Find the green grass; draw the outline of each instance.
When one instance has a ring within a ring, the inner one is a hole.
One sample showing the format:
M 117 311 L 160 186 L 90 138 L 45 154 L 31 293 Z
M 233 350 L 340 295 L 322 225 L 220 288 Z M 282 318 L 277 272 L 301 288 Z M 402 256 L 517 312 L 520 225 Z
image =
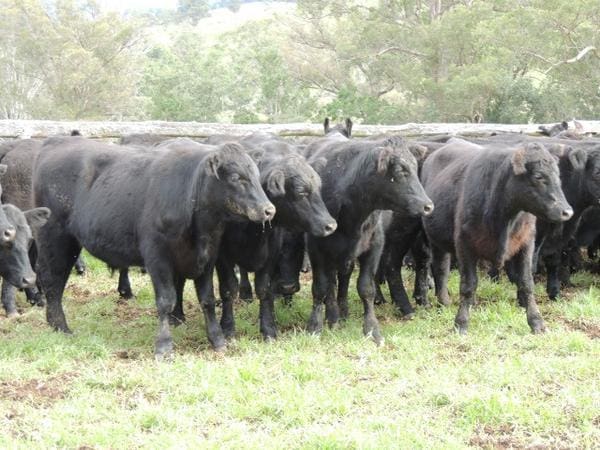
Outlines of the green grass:
M 398 321 L 389 303 L 377 311 L 387 343 L 380 349 L 362 336 L 360 306 L 355 290 L 351 290 L 351 320 L 334 330 L 327 330 L 318 338 L 302 331 L 310 310 L 310 287 L 307 282 L 291 307 L 276 303 L 280 337 L 275 343 L 262 343 L 257 327 L 257 302 L 236 305 L 238 336 L 224 355 L 211 352 L 206 338 L 201 314 L 189 285 L 186 291 L 187 323 L 174 331 L 176 354 L 172 363 L 155 363 L 152 352 L 156 323 L 152 291 L 148 277 L 134 271 L 131 282 L 138 298 L 128 303 L 117 301 L 116 282 L 101 263 L 88 257 L 90 269 L 84 277 L 71 276 L 64 303 L 73 337 L 49 331 L 42 310 L 29 308 L 20 296 L 21 318 L 0 320 L 0 448 L 314 448 L 325 449 L 350 448 L 598 448 L 600 444 L 600 290 L 594 286 L 600 279 L 586 273 L 573 277 L 577 287 L 568 291 L 561 302 L 545 302 L 541 284 L 536 290 L 549 332 L 541 336 L 530 335 L 523 310 L 516 306 L 515 289 L 506 280 L 497 285 L 482 277 L 479 292 L 480 305 L 473 310 L 469 336 L 460 337 L 451 329 L 456 307 L 419 309 L 413 321 Z M 454 272 L 450 283 L 452 298 L 457 299 L 458 276 Z

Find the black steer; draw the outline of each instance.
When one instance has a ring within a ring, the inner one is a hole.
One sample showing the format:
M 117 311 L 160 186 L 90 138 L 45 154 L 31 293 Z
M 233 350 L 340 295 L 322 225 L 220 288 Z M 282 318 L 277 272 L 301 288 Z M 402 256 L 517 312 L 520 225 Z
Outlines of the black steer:
M 278 258 L 283 248 L 283 235 L 284 229 L 297 232 L 306 232 L 319 236 L 327 236 L 335 231 L 337 224 L 328 212 L 321 197 L 321 182 L 316 172 L 303 158 L 291 150 L 280 149 L 276 152 L 258 150 L 251 152 L 258 165 L 262 187 L 278 210 L 275 219 L 266 226 L 253 223 L 228 223 L 221 241 L 216 267 L 219 280 L 219 288 L 223 305 L 221 324 L 225 337 L 231 337 L 236 332 L 233 311 L 233 302 L 238 293 L 238 284 L 234 269 L 235 265 L 246 271 L 255 272 L 255 290 L 260 301 L 260 330 L 265 339 L 276 338 L 276 327 L 274 317 L 274 288 L 272 284 Z M 173 314 L 176 319 L 183 320 L 183 312 L 180 304 Z
M 259 183 L 257 166 L 239 145 L 229 144 L 209 150 L 164 149 L 160 151 L 148 152 L 109 145 L 81 138 L 46 139 L 34 170 L 33 187 L 36 205 L 49 206 L 54 212 L 46 227 L 41 229 L 38 239 L 39 254 L 38 263 L 40 280 L 47 298 L 47 321 L 56 329 L 69 332 L 62 306 L 62 294 L 72 266 L 82 246 L 112 267 L 144 266 L 150 275 L 155 293 L 159 322 L 155 351 L 158 357 L 170 354 L 173 348 L 169 319 L 177 300 L 181 297 L 185 278 L 193 279 L 204 314 L 208 338 L 216 350 L 225 348 L 225 340 L 216 317 L 212 277 L 220 241 L 227 220 L 248 220 L 265 222 L 273 219 L 275 208 L 268 200 Z
M 321 332 L 323 324 L 323 303 L 325 304 L 328 323 L 332 327 L 339 319 L 341 309 L 342 317 L 347 316 L 347 304 L 338 304 L 335 299 L 336 273 L 340 274 L 345 284 L 357 258 L 361 266 L 357 286 L 359 295 L 363 301 L 364 313 L 363 332 L 367 335 L 371 335 L 377 344 L 383 343 L 373 306 L 377 288 L 374 279 L 383 246 L 384 234 L 380 210 L 391 210 L 414 216 L 429 214 L 433 209 L 433 204 L 425 193 L 417 175 L 417 163 L 407 146 L 398 141 L 394 147 L 382 146 L 380 142 L 356 141 L 331 142 L 316 152 L 312 161 L 320 175 L 323 183 L 322 194 L 328 209 L 339 225 L 337 231 L 328 237 L 308 236 L 308 248 L 313 274 L 313 309 L 308 325 L 309 332 Z
M 23 212 L 13 204 L 1 205 L 2 213 L 13 227 L 15 231 L 14 239 L 10 242 L 0 241 L 0 274 L 3 278 L 2 291 L 2 303 L 8 317 L 18 315 L 15 302 L 15 287 L 22 289 L 35 287 L 36 277 L 30 262 L 29 252 L 33 242 L 33 237 L 46 222 L 51 212 L 48 208 L 36 208 Z
M 449 302 L 447 284 L 451 253 L 456 252 L 461 279 L 460 286 L 461 303 L 454 323 L 460 333 L 467 333 L 469 313 L 477 286 L 477 263 L 480 258 L 486 260 L 499 269 L 508 259 L 513 258 L 517 276 L 517 296 L 520 304 L 527 308 L 527 319 L 533 333 L 545 330 L 533 293 L 532 258 L 534 248 L 536 216 L 555 222 L 568 220 L 573 213 L 562 192 L 557 161 L 541 144 L 528 144 L 511 148 L 504 146 L 481 147 L 461 140 L 451 140 L 448 145 L 438 150 L 423 164 L 422 179 L 426 190 L 438 207 L 433 214 L 422 221 L 433 253 L 432 267 L 438 299 L 445 304 Z

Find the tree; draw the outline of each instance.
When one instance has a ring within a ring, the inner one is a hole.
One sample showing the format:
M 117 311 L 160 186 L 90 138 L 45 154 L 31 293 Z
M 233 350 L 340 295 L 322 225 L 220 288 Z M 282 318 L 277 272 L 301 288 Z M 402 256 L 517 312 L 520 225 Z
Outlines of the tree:
M 0 33 L 0 63 L 2 115 L 7 118 L 42 118 L 75 119 L 131 116 L 136 114 L 136 82 L 139 77 L 136 46 L 139 41 L 138 24 L 121 20 L 116 14 L 103 14 L 93 0 L 80 3 L 66 0 L 48 4 L 33 0 L 9 1 L 1 0 L 0 19 L 5 25 Z

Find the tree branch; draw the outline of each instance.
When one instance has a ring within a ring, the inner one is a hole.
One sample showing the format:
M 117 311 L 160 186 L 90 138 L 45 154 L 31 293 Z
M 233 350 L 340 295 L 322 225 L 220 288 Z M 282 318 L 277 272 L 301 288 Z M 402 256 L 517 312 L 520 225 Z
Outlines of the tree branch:
M 392 46 L 384 49 L 380 51 L 376 54 L 377 59 L 378 58 L 386 54 L 387 53 L 394 52 L 405 53 L 416 57 L 427 58 L 428 56 L 429 55 L 417 51 L 404 48 L 397 46 Z

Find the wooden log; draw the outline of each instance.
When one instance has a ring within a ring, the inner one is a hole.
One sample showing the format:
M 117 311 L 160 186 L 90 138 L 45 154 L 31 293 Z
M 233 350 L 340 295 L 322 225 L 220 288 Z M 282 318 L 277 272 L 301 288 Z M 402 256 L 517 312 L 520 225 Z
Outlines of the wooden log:
M 83 136 L 102 139 L 118 138 L 129 134 L 148 133 L 174 137 L 180 136 L 193 137 L 205 137 L 216 134 L 244 135 L 256 131 L 273 133 L 280 136 L 321 136 L 324 132 L 321 124 L 296 123 L 288 124 L 235 124 L 155 121 L 133 122 L 59 121 L 24 120 L 0 120 L 0 138 L 22 138 L 31 137 L 42 138 L 54 135 L 68 134 L 75 129 L 79 130 Z M 495 133 L 519 133 L 534 134 L 538 133 L 539 124 L 489 124 L 455 123 L 408 123 L 400 125 L 366 125 L 356 124 L 353 128 L 353 135 L 359 137 L 386 133 L 410 136 L 423 136 L 444 134 L 478 136 L 483 136 Z M 600 134 L 600 121 L 578 121 L 583 128 L 581 132 L 589 134 Z M 569 128 L 574 128 L 571 122 Z

